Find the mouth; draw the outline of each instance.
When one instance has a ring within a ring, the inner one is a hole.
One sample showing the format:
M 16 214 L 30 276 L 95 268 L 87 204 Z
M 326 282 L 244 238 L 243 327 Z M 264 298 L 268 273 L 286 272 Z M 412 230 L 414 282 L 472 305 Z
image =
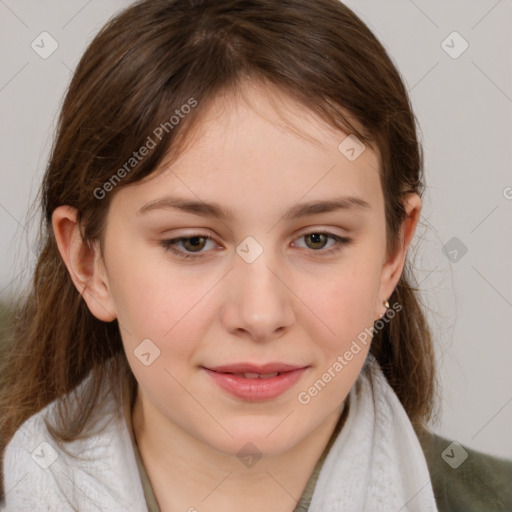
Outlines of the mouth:
M 242 373 L 236 373 L 224 372 L 233 375 L 246 378 L 250 378 L 255 379 L 253 378 L 265 379 L 272 378 L 282 374 L 283 372 L 279 372 L 264 374 L 246 372 Z
M 279 363 L 271 363 L 263 365 L 256 365 L 248 363 L 219 366 L 210 368 L 202 367 L 206 374 L 224 391 L 235 397 L 248 401 L 259 401 L 272 399 L 277 397 L 293 387 L 307 370 L 308 366 Z

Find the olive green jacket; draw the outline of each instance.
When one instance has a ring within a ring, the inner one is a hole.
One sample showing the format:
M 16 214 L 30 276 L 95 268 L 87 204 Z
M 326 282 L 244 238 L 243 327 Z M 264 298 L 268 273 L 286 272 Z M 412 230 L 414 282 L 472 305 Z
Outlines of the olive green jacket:
M 433 434 L 418 431 L 417 434 L 425 455 L 439 512 L 507 512 L 512 511 L 512 461 L 490 456 L 470 449 Z

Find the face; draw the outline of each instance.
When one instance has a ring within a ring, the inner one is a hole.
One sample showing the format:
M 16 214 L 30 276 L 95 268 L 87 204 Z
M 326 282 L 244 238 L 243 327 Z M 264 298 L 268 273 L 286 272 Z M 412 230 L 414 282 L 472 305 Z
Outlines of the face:
M 383 197 L 378 174 L 379 157 L 368 147 L 352 162 L 337 148 L 347 135 L 331 127 L 277 91 L 272 95 L 254 87 L 246 89 L 245 98 L 219 97 L 206 114 L 186 152 L 153 178 L 116 190 L 107 217 L 104 247 L 104 265 L 111 303 L 120 324 L 125 351 L 147 409 L 167 425 L 225 453 L 234 454 L 250 441 L 264 454 L 282 453 L 313 434 L 341 406 L 360 371 L 370 346 L 360 342 L 357 353 L 353 343 L 383 312 L 382 303 L 395 287 L 388 278 Z M 273 108 L 277 104 L 290 124 Z

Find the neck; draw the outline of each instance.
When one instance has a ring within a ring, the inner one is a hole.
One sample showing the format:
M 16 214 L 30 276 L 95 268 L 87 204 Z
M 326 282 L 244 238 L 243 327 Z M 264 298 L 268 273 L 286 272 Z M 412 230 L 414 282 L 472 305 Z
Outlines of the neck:
M 133 429 L 137 444 L 154 492 L 162 512 L 185 511 L 199 511 L 204 512 L 221 510 L 228 512 L 241 509 L 248 511 L 272 510 L 276 512 L 293 512 L 320 458 L 325 456 L 333 441 L 332 434 L 340 429 L 346 415 L 346 410 L 341 414 L 343 404 L 332 413 L 310 434 L 287 452 L 271 456 L 264 456 L 259 460 L 244 459 L 221 452 L 199 440 L 169 421 L 146 421 L 149 416 L 154 418 L 155 412 L 147 402 L 140 399 L 140 392 L 137 393 L 132 413 Z

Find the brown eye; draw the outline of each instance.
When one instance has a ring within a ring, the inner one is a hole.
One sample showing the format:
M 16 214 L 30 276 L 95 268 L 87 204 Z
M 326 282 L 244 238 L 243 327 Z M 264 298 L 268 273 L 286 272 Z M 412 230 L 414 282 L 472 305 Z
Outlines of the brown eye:
M 324 233 L 309 233 L 311 234 L 304 235 L 304 238 L 311 241 L 311 245 L 307 244 L 309 248 L 316 249 L 322 249 L 325 245 L 329 237 Z
M 334 254 L 340 251 L 351 243 L 351 238 L 344 237 L 328 232 L 312 232 L 301 235 L 298 240 L 304 241 L 305 246 L 297 245 L 303 249 L 309 249 L 313 252 L 317 252 L 319 256 L 325 256 Z M 333 243 L 327 245 L 330 238 Z
M 208 238 L 201 236 L 195 236 L 193 237 L 185 238 L 181 239 L 184 248 L 188 251 L 193 252 L 200 251 L 203 249 L 206 242 Z
M 213 239 L 207 235 L 201 235 L 199 234 L 191 237 L 183 237 L 167 240 L 161 240 L 160 245 L 167 251 L 169 251 L 182 258 L 198 258 L 203 257 L 205 252 L 204 249 L 208 241 L 213 243 Z

